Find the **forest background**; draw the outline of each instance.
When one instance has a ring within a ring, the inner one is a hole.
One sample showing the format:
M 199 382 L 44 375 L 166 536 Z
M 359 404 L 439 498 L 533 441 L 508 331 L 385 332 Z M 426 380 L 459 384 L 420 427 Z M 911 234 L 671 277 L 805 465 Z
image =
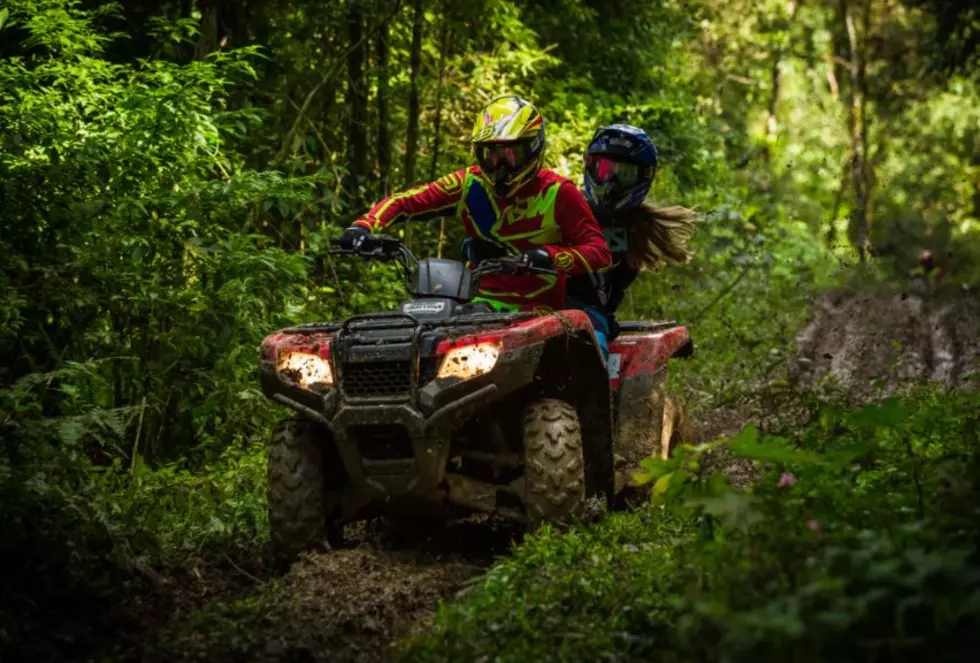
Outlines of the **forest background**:
M 71 625 L 79 612 L 107 616 L 164 568 L 216 552 L 238 560 L 262 555 L 266 541 L 263 444 L 282 410 L 261 397 L 256 380 L 256 349 L 263 335 L 288 324 L 393 307 L 402 296 L 388 267 L 330 258 L 326 243 L 372 202 L 394 190 L 432 179 L 473 161 L 466 139 L 479 106 L 500 93 L 518 93 L 536 103 L 547 119 L 547 166 L 578 181 L 587 140 L 598 126 L 622 119 L 645 128 L 657 143 L 663 164 L 651 193 L 656 202 L 694 206 L 701 212 L 693 263 L 645 275 L 630 291 L 624 318 L 675 318 L 692 328 L 700 358 L 674 380 L 697 414 L 726 403 L 785 363 L 814 292 L 835 283 L 901 281 L 924 247 L 935 252 L 945 287 L 971 288 L 980 282 L 980 11 L 953 0 L 527 0 L 193 0 L 113 3 L 70 0 L 7 0 L 0 4 L 0 547 L 1 642 L 23 645 L 43 629 L 67 634 L 50 646 L 73 647 L 94 635 Z M 416 253 L 456 256 L 462 229 L 448 221 L 399 228 Z

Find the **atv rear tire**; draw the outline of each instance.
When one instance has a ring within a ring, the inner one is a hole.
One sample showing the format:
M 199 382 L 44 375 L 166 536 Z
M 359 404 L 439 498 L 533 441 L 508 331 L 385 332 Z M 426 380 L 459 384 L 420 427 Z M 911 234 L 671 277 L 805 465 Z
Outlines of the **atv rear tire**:
M 278 563 L 290 563 L 302 552 L 317 547 L 325 538 L 332 548 L 342 543 L 342 529 L 339 525 L 328 523 L 328 503 L 335 501 L 336 491 L 330 491 L 325 478 L 322 445 L 328 433 L 315 423 L 304 419 L 286 419 L 275 428 L 268 451 L 267 486 L 269 523 L 274 557 Z
M 582 433 L 577 412 L 572 405 L 557 399 L 539 399 L 526 408 L 523 418 L 523 431 L 526 495 L 525 499 L 529 523 L 532 527 L 544 521 L 561 521 L 580 512 L 585 503 L 585 469 Z

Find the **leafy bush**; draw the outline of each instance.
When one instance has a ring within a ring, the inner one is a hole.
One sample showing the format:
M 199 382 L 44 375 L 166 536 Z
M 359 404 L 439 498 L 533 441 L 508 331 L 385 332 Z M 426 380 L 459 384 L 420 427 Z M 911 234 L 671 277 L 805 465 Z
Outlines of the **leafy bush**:
M 151 469 L 136 454 L 128 461 L 121 445 L 132 422 L 141 417 L 136 408 L 105 409 L 81 404 L 59 416 L 42 416 L 44 403 L 54 391 L 70 397 L 80 391 L 98 368 L 92 364 L 73 365 L 45 375 L 31 374 L 0 393 L 0 504 L 0 563 L 6 571 L 0 614 L 0 645 L 23 645 L 32 641 L 47 655 L 60 644 L 72 649 L 101 636 L 97 627 L 118 628 L 117 620 L 128 607 L 122 599 L 138 586 L 149 588 L 157 581 L 154 568 L 220 549 L 226 555 L 253 552 L 267 539 L 264 488 L 265 458 L 263 445 L 231 445 L 204 466 L 204 472 L 190 470 L 185 461 Z M 38 628 L 58 634 L 59 643 L 37 638 Z M 113 457 L 109 465 L 93 465 L 92 456 Z M 91 616 L 84 628 L 76 622 L 79 614 Z
M 769 474 L 746 493 L 728 488 L 722 476 L 705 471 L 705 454 L 719 443 L 687 448 L 670 462 L 650 462 L 644 476 L 655 485 L 653 505 L 563 534 L 545 529 L 471 585 L 456 604 L 441 606 L 434 631 L 404 644 L 402 660 L 593 661 L 599 651 L 605 659 L 683 661 L 970 660 L 980 637 L 980 561 L 978 557 L 980 501 L 978 442 L 980 394 L 924 394 L 910 402 L 888 401 L 856 411 L 825 409 L 819 418 L 793 438 L 761 437 L 749 427 L 729 443 L 733 454 L 763 463 Z
M 117 64 L 105 54 L 112 41 L 99 23 L 119 9 L 109 3 L 93 14 L 71 0 L 14 0 L 3 8 L 2 40 L 8 57 L 0 60 L 0 350 L 5 359 L 0 376 L 0 564 L 10 575 L 0 588 L 0 642 L 26 640 L 34 628 L 56 631 L 62 615 L 113 617 L 133 583 L 153 582 L 153 564 L 212 545 L 256 547 L 265 531 L 261 475 L 263 445 L 249 445 L 252 436 L 263 438 L 277 409 L 259 394 L 254 376 L 257 344 L 268 331 L 314 314 L 321 306 L 308 288 L 306 256 L 286 251 L 262 231 L 265 212 L 313 204 L 314 179 L 250 170 L 228 142 L 261 119 L 255 111 L 226 109 L 232 88 L 252 74 L 253 50 L 223 52 L 185 65 L 163 59 Z M 87 628 L 68 635 L 70 647 L 93 635 Z

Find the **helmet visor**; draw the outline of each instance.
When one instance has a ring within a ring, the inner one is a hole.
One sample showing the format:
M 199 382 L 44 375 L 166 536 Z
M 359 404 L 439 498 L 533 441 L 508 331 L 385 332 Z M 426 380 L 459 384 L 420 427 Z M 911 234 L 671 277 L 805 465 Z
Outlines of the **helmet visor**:
M 516 172 L 526 165 L 531 156 L 530 142 L 501 142 L 499 143 L 480 143 L 475 146 L 477 158 L 482 170 L 489 175 L 499 171 Z
M 606 155 L 589 155 L 587 162 L 587 167 L 593 179 L 598 183 L 615 185 L 621 188 L 628 188 L 640 183 L 645 167 L 637 164 L 618 160 Z

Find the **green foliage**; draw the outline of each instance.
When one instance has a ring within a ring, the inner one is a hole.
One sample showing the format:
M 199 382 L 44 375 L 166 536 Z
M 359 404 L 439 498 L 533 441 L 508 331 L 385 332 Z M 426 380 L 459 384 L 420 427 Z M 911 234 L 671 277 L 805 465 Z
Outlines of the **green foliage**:
M 48 0 L 10 0 L 0 9 L 0 357 L 0 562 L 12 578 L 0 588 L 0 641 L 27 641 L 39 624 L 69 635 L 68 652 L 99 634 L 60 628 L 59 617 L 82 613 L 108 618 L 163 567 L 197 555 L 256 553 L 265 540 L 262 442 L 281 408 L 260 396 L 254 371 L 256 347 L 265 334 L 287 324 L 394 307 L 402 296 L 391 266 L 334 260 L 327 253 L 329 238 L 381 191 L 382 174 L 396 188 L 403 186 L 412 57 L 420 57 L 417 168 L 421 180 L 472 163 L 467 137 L 479 106 L 498 93 L 517 92 L 537 102 L 548 120 L 547 165 L 578 181 L 586 142 L 597 126 L 622 119 L 644 126 L 657 141 L 662 163 L 652 194 L 657 203 L 696 206 L 702 215 L 692 263 L 641 276 L 628 295 L 622 318 L 675 318 L 691 327 L 699 355 L 675 366 L 671 383 L 696 407 L 713 407 L 781 374 L 812 293 L 844 276 L 865 283 L 900 276 L 921 246 L 933 247 L 955 284 L 977 282 L 977 88 L 972 71 L 975 14 L 944 1 L 870 2 L 856 34 L 867 59 L 865 102 L 870 231 L 878 263 L 851 273 L 857 201 L 848 172 L 853 154 L 848 36 L 837 5 L 827 3 L 563 0 L 445 0 L 426 2 L 420 53 L 414 53 L 411 3 L 250 0 L 247 9 L 234 3 Z M 715 444 L 685 449 L 676 459 L 644 467 L 659 506 L 562 537 L 547 531 L 498 568 L 458 609 L 444 611 L 441 629 L 450 634 L 480 631 L 533 661 L 547 632 L 556 651 L 657 652 L 689 661 L 712 642 L 759 655 L 766 638 L 787 657 L 811 641 L 798 630 L 829 604 L 835 609 L 814 632 L 833 640 L 880 608 L 854 599 L 862 582 L 892 601 L 899 591 L 874 574 L 882 563 L 896 579 L 913 563 L 933 569 L 923 583 L 949 578 L 971 562 L 939 548 L 934 506 L 968 485 L 957 465 L 942 459 L 956 445 L 940 414 L 962 422 L 963 411 L 929 397 L 909 411 L 893 402 L 857 415 L 831 412 L 801 435 L 779 440 L 747 430 L 729 445 L 742 456 L 790 467 L 798 482 L 787 491 L 768 484 L 744 495 L 704 469 Z M 394 229 L 419 253 L 455 256 L 462 230 L 452 222 Z M 351 158 L 355 124 L 365 119 L 366 173 Z M 817 587 L 761 571 L 781 564 Z M 366 46 L 359 79 L 350 68 L 355 42 Z M 934 605 L 914 586 L 917 610 Z M 936 75 L 942 65 L 961 72 L 949 81 Z M 884 532 L 871 547 L 859 529 Z M 603 628 L 585 628 L 587 605 Z M 925 551 L 917 558 L 901 558 L 901 546 Z M 844 556 L 829 558 L 829 538 Z M 818 534 L 799 520 L 821 522 Z
M 0 354 L 9 358 L 0 373 L 0 492 L 4 506 L 0 527 L 0 561 L 12 574 L 5 584 L 1 640 L 20 640 L 42 613 L 54 623 L 66 613 L 110 614 L 130 584 L 152 578 L 151 565 L 216 544 L 254 547 L 264 539 L 261 446 L 247 442 L 253 434 L 263 435 L 276 410 L 259 393 L 254 379 L 255 347 L 268 331 L 308 315 L 307 262 L 302 254 L 281 250 L 261 230 L 264 211 L 273 206 L 285 211 L 312 204 L 315 181 L 248 169 L 227 142 L 258 116 L 226 109 L 232 84 L 252 74 L 250 51 L 222 54 L 185 65 L 163 60 L 117 65 L 104 55 L 112 40 L 95 26 L 112 8 L 90 14 L 76 2 L 10 2 L 5 34 L 23 37 L 23 52 L 0 62 L 0 249 L 5 257 L 0 272 Z M 151 471 L 144 460 L 171 462 Z M 212 458 L 206 474 L 191 473 Z
M 458 602 L 441 606 L 434 631 L 404 643 L 401 660 L 592 661 L 600 651 L 608 660 L 911 660 L 964 660 L 977 644 L 976 629 L 980 620 L 980 559 L 977 555 L 980 486 L 977 482 L 978 395 L 925 393 L 907 402 L 889 401 L 852 412 L 827 406 L 818 419 L 791 439 L 763 437 L 748 427 L 727 445 L 736 456 L 763 462 L 770 471 L 747 492 L 732 489 L 700 461 L 722 442 L 685 448 L 669 462 L 650 462 L 645 478 L 670 487 L 655 492 L 651 506 L 562 534 L 545 529 L 471 585 Z

